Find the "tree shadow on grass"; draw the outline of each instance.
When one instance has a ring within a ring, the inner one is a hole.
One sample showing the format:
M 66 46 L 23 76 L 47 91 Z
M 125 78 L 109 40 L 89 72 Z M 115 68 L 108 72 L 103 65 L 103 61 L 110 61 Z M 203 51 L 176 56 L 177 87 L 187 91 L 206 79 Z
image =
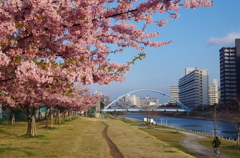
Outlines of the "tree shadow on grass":
M 15 148 L 5 147 L 1 148 L 0 146 L 0 154 L 8 151 L 13 151 L 22 152 L 26 154 L 26 156 L 33 156 L 34 154 L 34 153 L 24 150 L 20 148 Z
M 18 137 L 20 136 L 12 133 L 7 132 L 9 131 L 4 131 L 0 129 L 0 133 L 5 134 L 7 136 L 0 137 L 0 138 L 4 138 L 10 136 L 14 136 Z

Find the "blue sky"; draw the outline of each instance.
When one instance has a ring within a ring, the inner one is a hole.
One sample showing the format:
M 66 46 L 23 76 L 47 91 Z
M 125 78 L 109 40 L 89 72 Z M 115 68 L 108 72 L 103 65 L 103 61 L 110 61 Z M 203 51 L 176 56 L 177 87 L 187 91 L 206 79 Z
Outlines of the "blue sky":
M 234 46 L 234 42 L 235 38 L 240 38 L 240 0 L 214 0 L 214 6 L 205 8 L 189 9 L 181 8 L 178 12 L 181 16 L 176 19 L 169 19 L 167 24 L 162 27 L 148 27 L 149 32 L 160 32 L 160 35 L 154 40 L 161 41 L 168 41 L 172 40 L 173 42 L 169 45 L 157 48 L 146 48 L 144 52 L 148 55 L 144 60 L 135 63 L 125 77 L 125 81 L 120 83 L 118 82 L 114 82 L 108 85 L 101 86 L 96 84 L 89 86 L 89 87 L 93 93 L 96 89 L 101 92 L 112 100 L 128 92 L 140 89 L 151 89 L 160 91 L 164 93 L 169 94 L 170 85 L 177 85 L 180 78 L 184 76 L 185 68 L 188 67 L 198 67 L 201 69 L 209 69 L 209 82 L 211 83 L 214 78 L 219 79 L 220 74 L 219 67 L 219 48 L 227 46 Z M 111 61 L 123 63 L 132 59 L 132 57 L 140 52 L 133 49 L 128 49 L 124 53 L 110 56 Z M 136 92 L 135 95 L 139 97 L 144 97 L 148 95 L 153 98 L 159 98 L 161 103 L 166 103 L 169 99 L 153 92 Z M 169 15 L 159 14 L 158 18 L 164 19 Z

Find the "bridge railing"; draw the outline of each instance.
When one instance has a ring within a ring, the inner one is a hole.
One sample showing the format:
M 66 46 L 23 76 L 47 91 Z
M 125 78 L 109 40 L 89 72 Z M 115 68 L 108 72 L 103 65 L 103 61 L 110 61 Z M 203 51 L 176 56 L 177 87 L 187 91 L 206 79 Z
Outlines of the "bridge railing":
M 142 91 L 149 91 L 161 94 L 162 95 L 166 96 L 171 99 L 175 101 L 178 105 L 184 109 L 186 110 L 184 111 L 190 112 L 191 110 L 180 102 L 180 101 L 177 100 L 171 96 L 164 93 L 160 91 L 148 89 L 139 89 L 141 90 L 137 90 L 129 92 L 121 96 L 116 99 L 102 110 L 103 111 L 105 111 L 118 100 L 128 95 L 129 94 Z
M 122 111 L 135 112 L 150 111 L 162 111 L 177 112 L 188 112 L 188 110 L 184 109 L 168 109 L 164 108 L 166 109 L 162 108 L 164 109 L 104 109 L 101 111 L 106 112 L 121 112 Z

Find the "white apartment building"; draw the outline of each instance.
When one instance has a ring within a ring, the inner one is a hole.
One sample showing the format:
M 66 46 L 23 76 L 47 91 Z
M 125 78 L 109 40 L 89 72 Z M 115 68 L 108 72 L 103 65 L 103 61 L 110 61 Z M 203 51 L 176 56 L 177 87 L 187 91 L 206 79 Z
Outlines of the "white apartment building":
M 135 96 L 137 95 L 132 95 L 129 94 L 126 96 L 126 100 L 132 104 L 130 105 L 134 105 L 138 106 L 140 103 L 140 98 L 138 97 Z
M 179 87 L 177 86 L 170 86 L 170 96 L 177 100 L 179 100 Z M 170 99 L 169 102 L 169 104 L 176 104 L 176 102 L 174 100 Z
M 131 106 L 136 106 L 140 108 L 146 106 L 158 106 L 159 104 L 159 99 L 157 98 L 151 98 L 148 96 L 144 97 L 146 98 L 140 98 L 135 96 L 137 95 L 132 95 L 128 94 L 128 95 L 118 100 L 117 99 L 116 105 L 123 108 Z
M 134 105 L 139 106 L 140 104 L 140 98 L 138 97 L 135 96 L 137 95 L 132 95 L 128 94 L 128 95 L 120 99 L 116 102 L 116 105 L 119 106 L 126 107 Z
M 199 68 L 194 68 L 190 67 L 192 68 L 186 68 L 185 71 L 185 76 L 179 79 L 178 88 L 179 86 L 179 99 L 181 103 L 190 108 L 195 108 L 201 106 L 205 106 L 209 105 L 208 85 L 209 81 L 209 74 L 208 70 L 202 70 Z
M 146 98 L 140 98 L 140 105 L 141 107 L 150 106 L 158 106 L 159 104 L 159 99 L 157 98 L 151 98 L 148 96 L 144 97 Z
M 209 105 L 211 105 L 218 104 L 219 102 L 219 98 L 220 98 L 219 94 L 218 81 L 217 79 L 213 79 L 213 83 L 210 83 L 209 86 Z

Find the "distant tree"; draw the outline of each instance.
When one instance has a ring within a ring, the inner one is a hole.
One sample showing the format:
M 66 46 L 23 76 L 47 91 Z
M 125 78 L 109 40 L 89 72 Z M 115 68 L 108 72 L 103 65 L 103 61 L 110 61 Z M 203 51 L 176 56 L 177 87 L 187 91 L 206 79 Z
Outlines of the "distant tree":
M 217 135 L 217 129 L 220 125 L 218 121 L 220 120 L 220 114 L 218 109 L 220 109 L 218 107 L 220 106 L 217 104 L 215 104 L 211 106 L 211 113 L 213 117 L 214 125 L 214 137 L 218 136 Z
M 120 116 L 121 118 L 126 119 L 126 115 L 130 112 L 126 111 L 118 111 L 120 112 L 115 112 L 113 113 L 115 117 L 116 117 Z
M 151 128 L 153 126 L 153 122 L 152 124 L 151 119 L 153 119 L 160 114 L 156 111 L 156 108 L 149 105 L 145 105 L 143 106 L 142 107 L 142 112 L 141 110 L 142 115 L 146 118 L 147 122 L 147 124 L 146 122 L 148 128 Z
M 231 123 L 234 126 L 238 133 L 237 140 L 237 145 L 240 145 L 240 97 L 233 97 L 233 100 L 237 101 L 236 102 L 236 104 L 226 104 L 222 105 L 220 117 L 226 121 Z

